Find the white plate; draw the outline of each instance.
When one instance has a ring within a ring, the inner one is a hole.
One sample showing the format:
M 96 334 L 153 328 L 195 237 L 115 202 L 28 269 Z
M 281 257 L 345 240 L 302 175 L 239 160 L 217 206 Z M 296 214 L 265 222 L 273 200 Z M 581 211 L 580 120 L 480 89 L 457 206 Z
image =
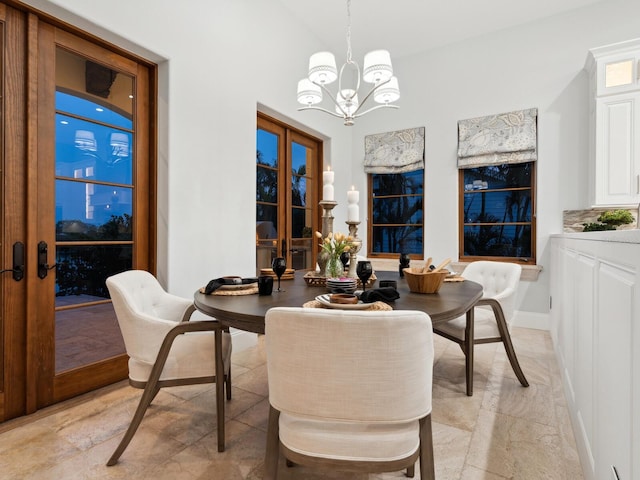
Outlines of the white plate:
M 320 295 L 316 297 L 317 301 L 330 308 L 341 309 L 352 309 L 356 310 L 369 308 L 371 305 L 367 303 L 364 303 L 360 301 L 356 304 L 347 304 L 331 303 L 329 293 L 324 295 Z

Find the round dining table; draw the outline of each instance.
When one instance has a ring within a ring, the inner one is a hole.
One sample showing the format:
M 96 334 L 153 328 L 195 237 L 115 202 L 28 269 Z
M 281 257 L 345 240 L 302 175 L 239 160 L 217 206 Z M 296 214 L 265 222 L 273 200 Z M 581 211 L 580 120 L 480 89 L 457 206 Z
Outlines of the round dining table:
M 274 307 L 299 307 L 321 295 L 328 293 L 326 286 L 309 286 L 305 280 L 305 271 L 297 271 L 293 279 L 281 281 L 281 292 L 274 288 L 272 295 L 222 295 L 210 294 L 206 295 L 199 290 L 194 295 L 194 304 L 197 310 L 218 320 L 223 326 L 260 334 L 265 333 L 265 316 L 268 310 Z M 400 277 L 397 272 L 375 271 L 376 281 L 385 280 L 396 280 L 399 298 L 389 304 L 395 309 L 423 311 L 429 315 L 433 324 L 453 319 L 466 314 L 465 345 L 467 378 L 473 378 L 473 342 L 474 306 L 482 296 L 484 290 L 480 284 L 467 280 L 459 282 L 444 282 L 437 293 L 427 294 L 411 292 L 405 279 Z M 224 378 L 221 334 L 217 331 L 215 336 L 216 352 L 216 379 Z M 216 406 L 218 419 L 224 419 L 224 381 L 216 381 Z M 218 421 L 218 452 L 224 452 L 224 421 Z M 467 395 L 472 396 L 472 381 L 467 383 Z M 376 288 L 376 284 L 372 283 L 368 288 Z
M 275 287 L 271 295 L 206 295 L 197 290 L 194 296 L 194 304 L 199 311 L 215 318 L 225 326 L 259 334 L 264 334 L 264 319 L 267 311 L 274 307 L 299 307 L 320 295 L 329 293 L 325 286 L 308 286 L 304 279 L 305 271 L 297 271 L 292 280 L 282 280 L 281 285 L 282 291 L 278 292 Z M 382 280 L 393 280 L 397 282 L 397 290 L 400 297 L 389 304 L 394 309 L 423 311 L 429 315 L 433 324 L 454 319 L 468 312 L 482 296 L 482 286 L 477 283 L 469 281 L 455 282 L 444 282 L 438 293 L 426 294 L 411 292 L 405 279 L 399 277 L 398 272 L 376 271 L 377 284 Z M 377 288 L 376 282 L 367 288 Z

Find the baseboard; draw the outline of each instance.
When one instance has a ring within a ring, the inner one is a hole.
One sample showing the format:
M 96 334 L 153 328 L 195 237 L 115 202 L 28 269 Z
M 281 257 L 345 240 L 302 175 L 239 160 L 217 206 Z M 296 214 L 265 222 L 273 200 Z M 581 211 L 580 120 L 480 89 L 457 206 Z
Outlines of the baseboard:
M 549 314 L 524 311 L 516 311 L 511 326 L 544 330 L 550 330 L 550 318 Z

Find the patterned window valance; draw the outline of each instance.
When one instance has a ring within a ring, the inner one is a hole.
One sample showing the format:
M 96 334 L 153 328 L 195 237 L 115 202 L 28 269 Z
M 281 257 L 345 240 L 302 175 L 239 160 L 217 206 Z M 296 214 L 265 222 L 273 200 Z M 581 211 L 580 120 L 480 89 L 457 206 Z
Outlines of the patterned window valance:
M 416 128 L 384 133 L 365 136 L 365 150 L 364 169 L 365 173 L 392 174 L 418 170 L 424 168 L 424 153 L 425 127 Z
M 537 160 L 537 108 L 523 110 L 459 121 L 458 126 L 458 169 L 473 168 L 489 165 L 521 163 Z

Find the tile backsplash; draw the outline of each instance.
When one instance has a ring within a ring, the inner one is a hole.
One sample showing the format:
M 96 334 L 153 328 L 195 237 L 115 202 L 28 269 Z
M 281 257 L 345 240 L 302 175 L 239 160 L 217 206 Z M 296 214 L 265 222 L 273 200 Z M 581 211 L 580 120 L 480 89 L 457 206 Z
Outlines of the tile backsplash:
M 599 215 L 607 211 L 623 209 L 628 210 L 633 216 L 635 221 L 630 224 L 621 225 L 616 228 L 618 230 L 623 230 L 638 229 L 638 216 L 640 205 L 635 207 L 603 207 L 580 210 L 567 210 L 563 211 L 563 232 L 567 233 L 583 231 L 583 224 L 588 223 L 596 223 Z

